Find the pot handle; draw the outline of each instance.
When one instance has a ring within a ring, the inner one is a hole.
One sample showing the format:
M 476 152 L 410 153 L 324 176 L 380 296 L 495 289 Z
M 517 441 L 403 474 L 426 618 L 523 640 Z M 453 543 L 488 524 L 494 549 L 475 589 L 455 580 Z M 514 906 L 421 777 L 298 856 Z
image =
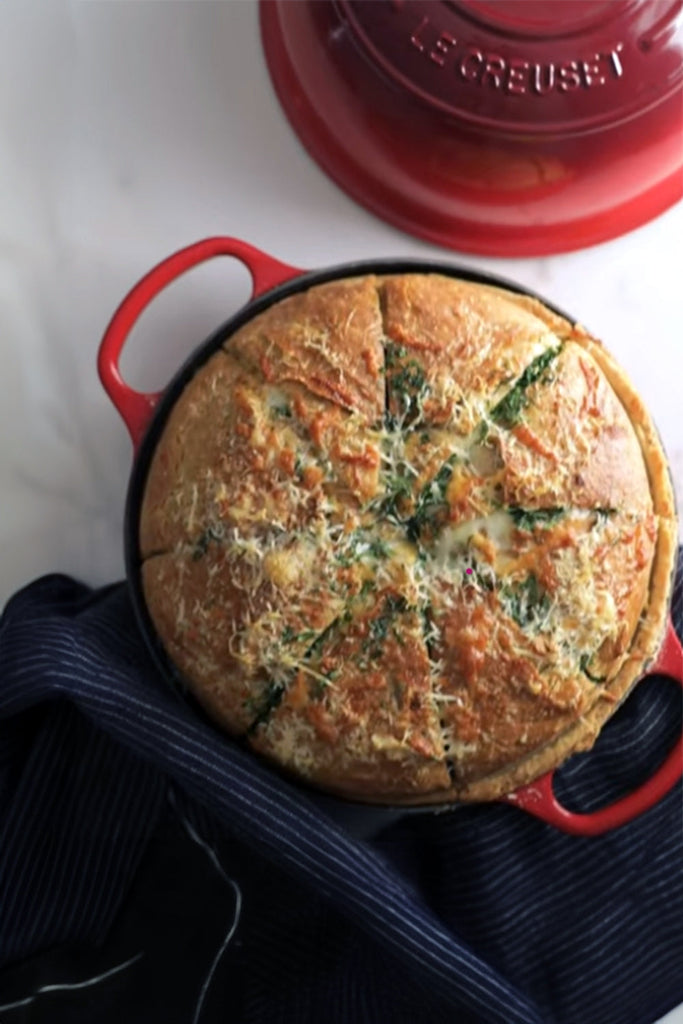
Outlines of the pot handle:
M 105 390 L 124 421 L 136 449 L 142 439 L 152 414 L 163 392 L 145 393 L 136 391 L 124 382 L 119 369 L 119 358 L 128 336 L 142 312 L 162 290 L 190 269 L 217 256 L 231 256 L 240 260 L 246 267 L 252 278 L 252 300 L 275 286 L 303 273 L 303 271 L 283 263 L 243 241 L 227 237 L 214 237 L 199 241 L 175 253 L 154 267 L 131 289 L 114 314 L 104 334 L 98 353 L 98 372 Z
M 520 808 L 565 832 L 583 836 L 596 836 L 625 824 L 652 807 L 675 785 L 683 773 L 683 736 L 681 736 L 654 775 L 632 793 L 610 805 L 592 813 L 571 813 L 559 803 L 553 790 L 554 770 L 502 798 L 503 802 L 508 802 Z M 683 686 L 683 650 L 670 618 L 661 650 L 646 675 L 661 674 L 671 678 Z

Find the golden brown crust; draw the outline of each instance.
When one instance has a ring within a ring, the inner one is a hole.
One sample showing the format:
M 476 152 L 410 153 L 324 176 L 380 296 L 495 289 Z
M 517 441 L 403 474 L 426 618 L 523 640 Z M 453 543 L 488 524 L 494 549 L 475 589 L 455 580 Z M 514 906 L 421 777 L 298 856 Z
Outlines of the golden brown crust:
M 249 322 L 200 368 L 173 408 L 152 461 L 141 512 L 142 579 L 150 615 L 169 655 L 210 716 L 290 774 L 350 798 L 399 804 L 493 799 L 560 763 L 573 751 L 587 748 L 656 652 L 664 630 L 676 541 L 672 489 L 657 432 L 626 376 L 599 343 L 533 299 L 436 275 L 410 275 L 335 281 L 285 299 Z
M 470 552 L 474 571 L 470 579 L 444 573 L 435 586 L 431 609 L 436 634 L 435 655 L 444 666 L 438 684 L 443 701 L 442 717 L 449 736 L 459 786 L 519 761 L 555 736 L 595 704 L 627 655 L 646 596 L 655 539 L 655 521 L 618 513 L 607 516 L 577 511 L 525 529 L 513 528 L 506 543 L 491 545 L 484 524 L 471 537 Z
M 169 654 L 200 701 L 231 733 L 243 733 L 254 723 L 274 681 L 288 679 L 317 635 L 323 632 L 342 611 L 342 601 L 326 585 L 322 585 L 314 566 L 318 557 L 314 544 L 306 541 L 293 545 L 278 544 L 278 537 L 256 543 L 237 538 L 214 538 L 199 558 L 196 549 L 182 547 L 175 552 L 149 558 L 142 565 L 142 582 L 148 609 Z
M 152 459 L 141 517 L 140 545 L 143 557 L 172 550 L 179 543 L 196 543 L 219 524 L 230 525 L 248 533 L 275 524 L 284 530 L 300 530 L 325 514 L 331 504 L 345 517 L 377 494 L 380 462 L 379 436 L 356 415 L 314 395 L 298 382 L 266 386 L 258 373 L 238 362 L 232 353 L 218 352 L 202 367 L 179 398 Z
M 364 277 L 333 282 L 290 297 L 271 307 L 256 320 L 250 322 L 226 342 L 227 349 L 254 369 L 259 370 L 264 380 L 271 383 L 297 382 L 304 384 L 312 393 L 359 414 L 369 426 L 381 419 L 384 409 L 382 324 L 374 278 Z
M 507 429 L 496 426 L 488 441 L 499 444 L 505 468 L 505 500 L 508 504 L 536 507 L 568 505 L 584 508 L 622 509 L 645 513 L 652 507 L 643 455 L 633 426 L 602 371 L 588 353 L 569 341 L 548 369 L 547 374 L 526 390 L 528 404 L 520 421 Z
M 571 337 L 578 328 L 564 317 L 550 309 L 539 300 L 531 296 L 490 285 L 480 285 L 481 290 L 493 296 L 503 297 L 506 301 L 531 314 L 546 325 L 559 338 Z
M 406 415 L 406 404 L 420 400 L 420 389 L 425 392 L 421 407 L 421 420 L 428 426 L 447 426 L 452 434 L 470 434 L 484 413 L 519 375 L 533 358 L 557 341 L 541 318 L 509 301 L 505 295 L 437 275 L 403 275 L 384 279 L 381 283 L 382 304 L 385 314 L 385 332 L 390 344 L 387 350 L 388 409 L 397 419 Z M 411 371 L 417 369 L 419 387 L 411 386 Z M 408 421 L 414 420 L 413 409 L 408 409 Z
M 279 705 L 251 739 L 253 747 L 304 779 L 345 795 L 373 799 L 446 791 L 450 786 L 438 713 L 432 697 L 430 664 L 418 615 L 413 611 L 402 611 L 403 603 L 398 594 L 385 589 L 371 609 L 361 608 L 349 622 L 338 622 L 307 666 L 308 672 L 299 672 Z

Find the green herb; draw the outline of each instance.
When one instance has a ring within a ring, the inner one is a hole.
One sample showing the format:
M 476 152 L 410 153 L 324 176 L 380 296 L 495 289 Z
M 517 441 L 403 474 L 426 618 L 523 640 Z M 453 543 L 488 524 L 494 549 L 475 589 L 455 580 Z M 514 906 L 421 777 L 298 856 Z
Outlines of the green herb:
M 245 708 L 256 716 L 247 730 L 247 735 L 251 735 L 270 715 L 280 704 L 287 689 L 287 686 L 297 671 L 295 667 L 289 674 L 287 682 L 278 682 L 271 680 L 268 684 L 264 697 L 260 699 L 251 698 L 244 702 Z M 289 624 L 284 628 L 281 637 L 283 643 L 312 641 L 300 660 L 300 664 L 307 662 L 319 655 L 325 643 L 342 622 L 350 620 L 351 614 L 346 611 L 342 617 L 334 619 L 325 629 L 318 633 L 314 630 L 305 630 L 297 633 Z M 317 699 L 339 673 L 339 669 L 333 669 L 325 673 L 316 674 L 314 683 L 309 690 L 313 699 Z
M 300 632 L 296 632 L 291 625 L 286 625 L 282 633 L 281 637 L 282 643 L 301 642 L 305 642 L 313 639 L 317 636 L 317 632 L 314 630 L 305 630 Z
M 192 557 L 192 561 L 197 561 L 207 553 L 209 545 L 211 541 L 220 541 L 223 537 L 223 531 L 221 526 L 212 524 L 203 531 L 195 542 Z
M 369 552 L 375 559 L 384 559 L 389 555 L 390 550 L 386 542 L 385 542 L 377 538 L 371 541 L 369 547 Z
M 485 441 L 490 431 L 490 426 L 486 420 L 482 420 L 478 425 L 473 433 L 472 440 L 475 445 L 478 445 Z
M 435 477 L 431 485 L 431 491 L 432 495 L 436 495 L 440 501 L 444 501 L 447 488 L 452 476 L 453 467 L 457 459 L 457 454 L 452 454 L 441 467 Z
M 442 510 L 446 504 L 446 494 L 458 456 L 454 453 L 443 464 L 432 481 L 423 487 L 417 499 L 415 511 L 413 515 L 406 525 L 409 538 L 414 541 L 418 539 L 422 529 L 434 520 L 437 513 Z
M 544 525 L 554 522 L 565 514 L 565 509 L 561 507 L 533 510 L 528 510 L 518 507 L 510 507 L 508 511 L 518 529 L 522 530 L 531 531 L 537 525 Z
M 274 406 L 272 409 L 273 413 L 278 417 L 285 419 L 291 419 L 293 415 L 291 407 L 287 404 L 282 404 L 284 405 Z
M 387 543 L 379 538 L 369 535 L 364 530 L 357 530 L 350 534 L 345 543 L 335 554 L 335 561 L 343 567 L 347 568 L 361 560 L 366 554 L 378 560 L 386 558 L 390 554 L 390 549 Z
M 369 626 L 369 638 L 365 645 L 374 645 L 381 644 L 386 638 L 392 616 L 383 614 L 381 616 L 370 621 Z
M 561 350 L 561 346 L 554 349 L 549 349 L 537 356 L 527 367 L 511 389 L 490 413 L 491 419 L 505 428 L 510 428 L 514 426 L 521 420 L 522 412 L 528 403 L 526 391 L 530 386 L 540 379 Z
M 358 562 L 362 554 L 361 547 L 362 540 L 359 531 L 355 531 L 344 538 L 344 543 L 339 546 L 334 555 L 336 561 L 342 568 L 347 568 Z
M 366 596 L 375 590 L 375 585 L 374 581 L 370 579 L 364 580 L 360 590 L 360 594 L 361 598 Z
M 404 362 L 407 352 L 404 347 L 391 344 L 386 347 L 386 399 L 387 411 L 385 417 L 385 424 L 388 429 L 396 429 L 397 423 L 396 416 L 390 410 L 390 406 L 397 406 L 403 419 L 416 417 L 420 411 L 420 401 L 428 394 L 429 389 L 424 370 L 420 363 L 414 358 Z
M 505 587 L 501 591 L 501 602 L 508 613 L 519 626 L 525 629 L 538 624 L 546 617 L 550 609 L 550 599 L 539 583 L 536 576 L 532 573 L 519 583 Z
M 411 482 L 407 474 L 407 469 L 404 464 L 399 464 L 394 472 L 385 479 L 385 492 L 380 498 L 373 501 L 370 506 L 378 518 L 385 519 L 397 524 L 402 523 L 400 507 L 404 500 L 410 498 L 412 491 Z
M 343 568 L 348 568 L 354 564 L 358 559 L 356 554 L 353 550 L 335 551 L 335 561 Z
M 617 512 L 617 508 L 605 507 L 597 508 L 593 510 L 596 515 L 598 524 L 602 524 L 606 522 L 609 517 L 613 515 Z
M 387 368 L 394 368 L 407 354 L 407 349 L 403 346 L 389 341 L 385 346 L 385 364 Z
M 304 660 L 308 661 L 312 658 L 317 656 L 321 653 L 322 649 L 332 633 L 337 629 L 340 624 L 341 620 L 338 616 L 322 631 L 318 635 L 305 652 L 304 656 Z
M 583 653 L 580 658 L 580 668 L 590 681 L 596 684 L 600 684 L 606 681 L 607 677 L 606 675 L 600 676 L 596 676 L 591 673 L 588 668 L 593 656 L 593 653 Z
M 413 359 L 404 365 L 396 374 L 392 375 L 390 383 L 391 388 L 398 393 L 404 393 L 408 391 L 418 391 L 426 388 L 426 377 L 423 369 L 417 361 Z
M 268 685 L 264 698 L 260 701 L 255 717 L 247 731 L 247 735 L 253 734 L 260 724 L 266 721 L 270 715 L 280 704 L 285 693 L 286 688 L 284 684 L 277 682 L 271 681 Z
M 471 573 L 464 572 L 462 581 L 466 584 L 475 584 L 485 591 L 493 592 L 495 585 L 491 575 L 485 576 L 475 562 L 471 564 Z
M 408 610 L 408 605 L 406 600 L 403 596 L 391 595 L 385 599 L 380 615 L 368 622 L 368 634 L 363 645 L 363 650 L 368 652 L 371 658 L 381 656 L 384 643 L 397 615 Z

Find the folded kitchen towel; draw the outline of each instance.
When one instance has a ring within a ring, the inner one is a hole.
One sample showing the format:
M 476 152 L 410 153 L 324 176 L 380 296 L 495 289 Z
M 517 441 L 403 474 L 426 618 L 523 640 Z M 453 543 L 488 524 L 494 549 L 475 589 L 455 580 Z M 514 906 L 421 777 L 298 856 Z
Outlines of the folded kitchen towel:
M 32 583 L 9 602 L 0 621 L 0 1024 L 106 1024 L 116 1022 L 279 1024 L 650 1024 L 683 1000 L 683 821 L 680 783 L 660 804 L 628 825 L 599 838 L 576 838 L 559 832 L 509 805 L 468 806 L 448 813 L 404 816 L 367 838 L 335 822 L 326 808 L 216 731 L 162 680 L 144 648 L 123 583 L 96 591 L 54 574 Z M 657 677 L 641 684 L 604 729 L 593 752 L 575 757 L 556 774 L 564 802 L 587 811 L 633 788 L 657 765 L 681 728 L 680 689 Z M 679 634 L 683 631 L 683 575 L 680 570 L 673 611 Z

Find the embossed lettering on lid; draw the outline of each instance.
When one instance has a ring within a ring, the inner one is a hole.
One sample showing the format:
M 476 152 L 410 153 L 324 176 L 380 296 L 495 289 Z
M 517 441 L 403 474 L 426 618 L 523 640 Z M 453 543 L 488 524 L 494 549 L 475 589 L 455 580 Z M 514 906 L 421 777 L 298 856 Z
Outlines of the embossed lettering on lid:
M 358 202 L 403 230 L 450 248 L 496 256 L 544 255 L 595 244 L 638 227 L 678 202 L 683 194 L 683 0 L 342 0 L 260 0 L 261 29 L 266 59 L 278 98 L 300 139 L 320 166 Z
M 386 0 L 368 3 L 363 0 L 337 0 L 337 5 L 359 46 L 380 72 L 419 101 L 470 124 L 511 133 L 582 132 L 615 123 L 642 112 L 666 98 L 680 83 L 683 73 L 680 47 L 670 45 L 681 17 L 681 0 L 564 0 L 554 3 L 531 0 Z

